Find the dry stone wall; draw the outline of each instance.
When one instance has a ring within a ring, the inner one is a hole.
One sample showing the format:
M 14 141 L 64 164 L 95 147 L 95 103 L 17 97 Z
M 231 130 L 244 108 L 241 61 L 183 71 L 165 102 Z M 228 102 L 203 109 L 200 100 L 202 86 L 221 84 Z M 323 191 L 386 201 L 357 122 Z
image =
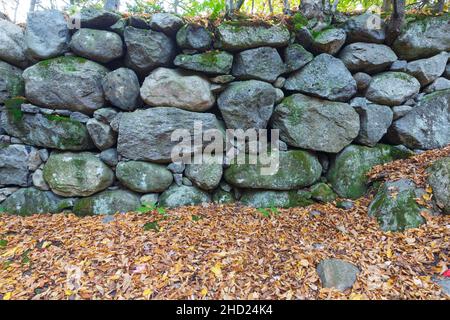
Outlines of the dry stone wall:
M 236 201 L 255 207 L 288 207 L 362 196 L 368 189 L 366 174 L 372 166 L 408 156 L 416 152 L 446 146 L 450 141 L 450 32 L 449 15 L 418 19 L 409 23 L 391 47 L 385 44 L 384 26 L 374 30 L 368 22 L 373 18 L 370 14 L 349 17 L 320 31 L 312 31 L 305 26 L 261 25 L 230 22 L 211 28 L 190 24 L 173 14 L 159 13 L 148 18 L 136 17 L 123 18 L 118 14 L 95 9 L 85 9 L 81 14 L 81 30 L 69 30 L 63 12 L 52 10 L 35 12 L 29 16 L 26 27 L 22 28 L 5 19 L 0 19 L 0 206 L 4 212 L 24 215 L 68 210 L 80 215 L 133 211 L 147 202 L 169 207 L 207 203 L 228 203 Z M 201 121 L 204 129 L 279 129 L 279 170 L 273 175 L 261 175 L 261 164 L 219 164 L 207 159 L 201 164 L 172 163 L 171 152 L 176 143 L 170 139 L 174 129 L 186 129 L 191 135 L 195 121 Z

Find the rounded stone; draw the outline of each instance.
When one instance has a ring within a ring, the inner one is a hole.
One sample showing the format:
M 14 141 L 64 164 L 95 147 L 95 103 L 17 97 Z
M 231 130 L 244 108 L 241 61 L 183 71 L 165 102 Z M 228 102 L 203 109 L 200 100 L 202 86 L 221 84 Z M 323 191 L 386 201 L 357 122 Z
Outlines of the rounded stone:
M 163 165 L 140 161 L 129 161 L 127 162 L 120 162 L 116 168 L 116 175 L 118 179 L 123 185 L 132 190 L 140 193 L 159 192 L 163 191 L 171 185 L 173 181 L 172 173 Z

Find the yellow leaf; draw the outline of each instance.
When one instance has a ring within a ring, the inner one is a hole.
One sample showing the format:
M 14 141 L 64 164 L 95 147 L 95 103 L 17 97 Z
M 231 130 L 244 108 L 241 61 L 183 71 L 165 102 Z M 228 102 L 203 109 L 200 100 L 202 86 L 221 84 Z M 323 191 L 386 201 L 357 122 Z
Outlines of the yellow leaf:
M 3 297 L 3 300 L 10 300 L 12 295 L 12 292 L 10 292 L 6 293 Z
M 214 267 L 211 268 L 211 270 L 214 274 L 216 277 L 220 277 L 222 276 L 221 267 L 221 263 L 219 262 L 217 262 Z
M 48 247 L 52 244 L 50 241 L 44 241 L 42 245 L 43 250 L 44 249 Z
M 349 299 L 352 300 L 363 300 L 366 298 L 361 294 L 355 293 L 351 293 L 353 294 L 350 294 Z
M 428 201 L 432 199 L 430 198 L 433 197 L 429 194 L 425 193 L 426 194 L 422 194 L 424 195 L 422 196 L 424 200 Z
M 301 259 L 299 262 L 300 265 L 304 267 L 308 267 L 309 265 L 309 264 L 308 260 L 305 259 Z
M 148 300 L 149 296 L 154 292 L 149 288 L 145 289 L 143 292 L 143 296 L 147 298 Z
M 208 291 L 208 289 L 207 288 L 203 288 L 201 291 L 201 294 L 203 297 L 207 295 Z
M 65 295 L 68 296 L 70 296 L 74 294 L 74 292 L 72 290 L 68 289 L 65 290 Z
M 432 191 L 433 191 L 431 186 L 429 186 L 424 190 L 428 193 L 432 193 Z

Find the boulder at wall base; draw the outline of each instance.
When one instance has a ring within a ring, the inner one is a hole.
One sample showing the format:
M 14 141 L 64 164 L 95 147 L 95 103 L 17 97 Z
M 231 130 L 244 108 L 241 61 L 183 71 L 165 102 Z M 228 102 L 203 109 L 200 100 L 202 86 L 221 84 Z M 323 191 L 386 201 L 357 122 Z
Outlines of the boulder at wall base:
M 171 141 L 171 136 L 175 129 L 183 129 L 192 136 L 188 141 L 193 141 L 194 129 L 194 125 L 197 121 L 201 122 L 203 130 L 216 129 L 220 129 L 220 125 L 214 114 L 191 112 L 176 108 L 164 107 L 158 108 L 151 108 L 144 110 L 139 110 L 129 113 L 124 113 L 120 119 L 118 142 L 117 148 L 120 155 L 132 160 L 141 160 L 168 163 L 172 162 L 171 155 L 173 148 L 180 143 L 177 141 Z M 210 143 L 205 142 L 201 147 Z M 193 151 L 197 147 L 193 145 Z
M 205 157 L 204 155 L 202 164 L 187 164 L 184 172 L 187 178 L 188 178 L 192 181 L 194 185 L 204 190 L 212 190 L 218 186 L 222 177 L 223 169 L 222 163 L 218 162 L 215 157 Z
M 422 191 L 416 187 L 413 181 L 406 179 L 402 179 L 397 181 L 384 183 L 380 188 L 368 208 L 368 212 L 369 216 L 375 217 L 383 231 L 402 231 L 409 228 L 415 228 L 426 222 L 420 213 L 423 209 L 415 200 L 423 195 L 423 189 Z
M 388 131 L 387 138 L 390 143 L 398 144 L 402 144 L 412 149 L 429 149 L 440 148 L 450 143 L 450 89 L 439 91 L 424 96 L 414 108 L 404 116 L 394 122 Z
M 234 195 L 232 192 L 228 192 L 219 188 L 212 194 L 212 199 L 214 203 L 221 204 L 225 204 L 234 203 L 236 200 Z
M 432 187 L 434 198 L 438 207 L 442 210 L 444 214 L 450 214 L 450 157 L 447 157 L 436 161 L 427 169 L 428 175 L 428 184 Z
M 211 198 L 209 194 L 193 186 L 187 186 L 183 185 L 177 186 L 178 185 L 173 185 L 162 193 L 159 198 L 159 206 L 171 208 L 175 207 L 197 205 L 212 202 Z
M 315 184 L 309 188 L 309 192 L 311 193 L 311 198 L 319 202 L 325 203 L 334 201 L 337 197 L 337 196 L 329 185 L 325 183 L 321 182 Z
M 301 94 L 294 94 L 284 99 L 280 104 L 276 106 L 272 119 L 272 128 L 280 130 L 280 139 L 288 144 L 292 146 L 319 151 L 336 153 L 342 150 L 345 146 L 349 145 L 358 134 L 360 126 L 358 114 L 349 104 L 318 99 Z
M 317 56 L 309 63 L 304 67 L 287 78 L 284 88 L 287 90 L 297 91 L 330 100 L 341 101 L 347 101 L 355 95 L 357 91 L 356 83 L 351 74 L 345 66 L 342 61 L 328 54 L 323 53 Z
M 319 179 L 322 169 L 317 157 L 306 151 L 298 150 L 291 150 L 293 151 L 279 152 L 279 163 L 277 163 L 276 153 L 267 154 L 267 163 L 273 162 L 271 167 L 270 164 L 263 165 L 259 156 L 257 164 L 251 164 L 247 159 L 245 164 L 233 164 L 225 170 L 224 177 L 227 182 L 234 186 L 241 188 L 281 190 L 288 190 L 297 189 L 311 185 Z
M 112 185 L 114 178 L 114 172 L 94 154 L 89 152 L 73 153 L 70 152 L 60 153 L 53 152 L 50 156 L 44 167 L 44 178 L 47 183 L 53 192 L 59 195 L 67 197 L 78 196 L 89 196 L 103 190 Z
M 87 130 L 85 125 L 77 121 L 72 120 L 68 117 L 53 115 L 33 114 L 23 113 L 20 108 L 20 103 L 18 104 L 9 106 L 1 115 L 1 127 L 10 135 L 19 138 L 26 144 L 54 149 L 80 151 L 93 149 L 94 145 Z
M 311 193 L 301 190 L 280 191 L 268 190 L 246 190 L 240 199 L 240 202 L 245 205 L 256 208 L 269 208 L 273 207 L 280 208 L 303 207 L 315 203 L 311 198 Z
M 4 104 L 6 100 L 18 96 L 24 96 L 24 81 L 22 77 L 22 70 L 14 66 L 0 60 L 0 104 Z
M 450 18 L 450 13 L 446 13 L 439 17 L 432 16 L 419 18 L 416 20 L 408 23 L 406 27 L 403 28 L 402 32 L 393 44 L 393 49 L 401 59 L 412 60 L 429 57 L 443 51 L 450 51 L 450 25 L 448 22 Z
M 290 34 L 287 28 L 281 25 L 274 25 L 269 27 L 261 26 L 256 26 L 236 25 L 229 23 L 222 23 L 217 29 L 217 40 L 216 45 L 223 49 L 233 51 L 238 50 L 242 50 L 264 46 L 277 47 L 284 46 L 288 44 L 290 38 Z
M 352 287 L 355 282 L 360 271 L 357 267 L 350 263 L 342 260 L 336 259 L 326 259 L 321 261 L 317 267 L 317 272 L 321 280 L 322 286 L 325 288 L 335 288 L 340 291 L 344 291 Z
M 7 213 L 21 215 L 25 216 L 34 214 L 47 213 L 58 213 L 73 206 L 73 199 L 59 197 L 49 191 L 43 191 L 33 188 L 21 188 L 8 197 L 1 205 Z
M 173 180 L 172 173 L 164 165 L 140 161 L 129 161 L 127 162 L 120 162 L 116 168 L 116 175 L 118 179 L 123 185 L 132 190 L 140 193 L 161 192 L 168 188 L 172 184 Z
M 407 158 L 412 155 L 412 152 L 399 147 L 381 144 L 371 147 L 351 145 L 340 152 L 331 163 L 330 167 L 327 173 L 327 178 L 336 193 L 341 197 L 355 199 L 365 194 L 367 190 L 368 177 L 366 175 L 373 166 L 386 163 L 394 160 Z
M 28 61 L 26 50 L 26 46 L 24 36 L 24 32 L 22 28 L 15 24 L 9 21 L 0 18 L 0 59 L 4 61 L 12 64 L 18 67 L 23 68 L 27 67 Z
M 138 196 L 130 191 L 122 190 L 107 190 L 89 197 L 79 199 L 75 202 L 73 210 L 76 215 L 84 216 L 89 215 L 110 215 L 118 213 L 124 213 L 136 211 L 140 205 L 140 201 Z
M 33 158 L 39 157 L 37 149 L 28 146 L 15 144 L 7 145 L 0 144 L 0 185 L 13 185 L 25 187 L 28 186 L 29 176 L 30 171 L 29 171 Z
M 196 54 L 192 55 L 184 54 L 180 54 L 175 58 L 174 63 L 175 65 L 185 69 L 202 72 L 209 74 L 226 74 L 230 72 L 233 62 L 233 55 L 230 54 L 224 51 L 211 51 L 209 52 Z
M 204 111 L 212 107 L 215 102 L 215 98 L 211 91 L 211 87 L 210 83 L 207 79 L 200 76 L 187 74 L 180 70 L 169 69 L 161 67 L 153 71 L 145 80 L 140 91 L 142 99 L 150 106 L 161 107 L 175 107 L 191 111 Z
M 104 97 L 101 83 L 104 76 L 108 73 L 108 69 L 97 63 L 79 57 L 71 56 L 65 56 L 42 61 L 26 69 L 23 74 L 25 82 L 25 93 L 28 100 L 37 105 L 57 109 L 65 109 L 90 114 L 104 105 Z

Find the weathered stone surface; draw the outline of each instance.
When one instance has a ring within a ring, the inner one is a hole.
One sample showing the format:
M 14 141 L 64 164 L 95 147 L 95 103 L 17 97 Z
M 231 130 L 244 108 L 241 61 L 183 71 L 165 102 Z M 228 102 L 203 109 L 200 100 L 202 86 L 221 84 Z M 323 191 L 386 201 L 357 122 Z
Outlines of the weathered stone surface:
M 38 105 L 50 108 L 61 109 L 66 109 L 91 114 L 97 109 L 101 108 L 104 104 L 103 90 L 101 84 L 102 79 L 109 71 L 101 65 L 83 58 L 71 56 L 60 57 L 49 60 L 43 61 L 28 68 L 24 71 L 23 76 L 25 83 L 25 92 L 28 100 Z
M 18 190 L 20 188 L 18 187 L 8 187 L 4 188 L 0 188 L 0 203 L 1 203 L 12 194 Z
M 140 193 L 161 192 L 168 188 L 173 183 L 173 177 L 171 172 L 164 165 L 139 161 L 130 161 L 126 162 L 120 162 L 116 168 L 116 175 L 120 182 L 129 189 Z
M 185 69 L 203 72 L 209 74 L 226 74 L 230 72 L 233 62 L 233 55 L 230 54 L 224 51 L 211 51 L 209 52 L 191 55 L 184 54 L 180 54 L 174 59 L 174 64 Z
M 207 79 L 199 76 L 186 74 L 180 70 L 176 70 L 164 68 L 158 68 L 151 73 L 145 80 L 140 91 L 142 99 L 150 106 L 161 107 L 167 106 L 174 107 L 191 111 L 204 111 L 212 107 L 215 102 L 215 98 L 211 91 L 211 85 Z
M 216 129 L 220 128 L 219 124 L 214 114 L 190 112 L 176 108 L 162 107 L 160 108 L 152 108 L 145 110 L 138 110 L 131 113 L 124 113 L 120 119 L 118 143 L 118 152 L 123 156 L 129 159 L 136 160 L 146 160 L 167 163 L 171 162 L 171 153 L 174 146 L 178 145 L 177 141 L 171 141 L 172 132 L 176 129 L 186 129 L 193 137 L 194 125 L 194 121 L 201 121 L 203 126 L 203 130 Z M 197 146 L 193 145 L 191 150 L 196 150 Z
M 308 64 L 300 70 L 296 72 L 287 79 L 285 85 L 285 89 L 290 90 L 297 91 L 330 100 L 343 101 L 347 101 L 357 92 L 356 83 L 351 74 L 344 65 L 342 61 L 327 54 L 321 54 L 315 57 L 313 61 Z
M 7 62 L 12 64 L 21 68 L 25 68 L 28 64 L 28 60 L 26 54 L 26 46 L 24 36 L 24 30 L 20 27 L 9 21 L 0 18 L 0 59 Z
M 428 85 L 439 77 L 444 73 L 448 57 L 446 52 L 443 52 L 430 58 L 413 61 L 408 63 L 406 68 L 406 72 L 411 75 L 418 79 L 422 87 L 423 86 Z
M 365 194 L 367 187 L 368 179 L 365 174 L 374 166 L 395 160 L 409 157 L 412 153 L 398 147 L 380 144 L 372 148 L 364 146 L 350 145 L 338 154 L 332 162 L 327 173 L 327 178 L 336 192 L 342 197 L 355 199 Z
M 24 96 L 24 81 L 22 77 L 22 70 L 14 66 L 0 60 L 0 104 L 4 104 L 6 100 L 18 96 Z
M 392 63 L 389 69 L 390 71 L 394 71 L 405 72 L 408 64 L 409 63 L 405 60 L 397 60 Z
M 393 119 L 394 121 L 403 117 L 404 116 L 413 109 L 413 107 L 405 105 L 401 105 L 403 106 L 396 106 L 392 107 L 393 115 Z
M 99 157 L 100 157 L 101 160 L 108 165 L 114 167 L 118 164 L 118 156 L 117 151 L 115 148 L 111 148 L 101 152 Z
M 203 159 L 202 164 L 187 164 L 184 172 L 186 176 L 192 181 L 194 185 L 204 190 L 212 190 L 218 186 L 220 182 L 222 175 L 223 171 L 223 167 L 221 163 L 216 161 L 216 158 L 212 157 L 205 157 L 204 155 Z
M 28 52 L 34 59 L 48 59 L 62 54 L 68 50 L 68 44 L 70 40 L 70 35 L 67 23 L 63 12 L 55 10 L 45 10 L 41 11 L 28 12 L 27 24 L 25 34 L 25 40 Z
M 133 70 L 125 68 L 119 68 L 107 74 L 102 81 L 102 85 L 106 99 L 114 106 L 126 111 L 131 111 L 137 108 L 141 104 L 140 95 L 140 86 L 138 77 Z
M 391 106 L 400 105 L 418 93 L 420 89 L 420 83 L 413 77 L 405 73 L 399 72 L 393 72 L 389 71 L 374 76 L 366 92 L 366 98 L 375 103 Z
M 206 50 L 211 48 L 212 43 L 212 39 L 211 35 L 207 29 L 201 26 L 189 24 L 185 25 L 178 30 L 176 37 L 176 41 L 179 47 L 184 49 L 201 50 Z
M 153 205 L 157 203 L 159 198 L 159 194 L 157 193 L 148 193 L 150 194 L 146 194 L 140 197 L 140 201 L 141 205 Z
M 34 214 L 47 213 L 58 213 L 72 206 L 73 200 L 61 198 L 48 191 L 43 191 L 33 188 L 22 188 L 15 192 L 2 203 L 2 206 L 7 213 L 26 216 Z
M 270 82 L 274 82 L 280 74 L 282 74 L 285 70 L 284 64 L 278 52 L 275 48 L 267 47 L 258 47 L 260 48 L 251 49 L 240 52 L 235 56 L 232 72 L 233 76 L 243 80 L 252 79 L 261 80 Z
M 374 104 L 368 104 L 362 105 L 354 106 L 355 111 L 358 112 L 360 120 L 360 130 L 355 142 L 361 144 L 368 146 L 375 146 L 381 139 L 386 133 L 393 120 L 393 112 L 391 108 L 387 106 L 380 105 Z
M 350 44 L 343 48 L 339 55 L 339 57 L 351 72 L 359 72 L 374 73 L 383 71 L 389 67 L 393 62 L 397 60 L 397 57 L 394 51 L 388 46 L 382 44 L 366 43 L 359 42 Z
M 236 200 L 234 195 L 232 192 L 228 192 L 221 189 L 218 189 L 213 193 L 212 198 L 213 202 L 219 204 L 227 204 L 234 203 Z
M 51 190 L 50 189 L 50 188 L 45 181 L 44 177 L 43 176 L 43 172 L 41 169 L 37 169 L 32 175 L 32 182 L 34 187 L 40 190 L 47 191 Z
M 263 165 L 259 159 L 257 164 L 251 164 L 247 162 L 244 164 L 233 164 L 225 170 L 224 177 L 227 182 L 234 186 L 241 188 L 266 189 L 277 190 L 289 190 L 296 189 L 311 185 L 319 179 L 322 169 L 317 157 L 305 151 L 299 150 L 294 150 L 279 153 L 279 163 L 278 170 L 269 171 L 269 164 Z M 276 161 L 276 154 L 270 154 L 266 160 Z M 266 168 L 265 172 L 262 168 Z
M 103 108 L 96 110 L 93 115 L 95 119 L 104 123 L 109 124 L 112 122 L 119 113 L 114 109 L 112 108 Z
M 317 267 L 317 272 L 321 280 L 322 286 L 325 288 L 336 288 L 337 290 L 344 291 L 352 287 L 357 278 L 360 271 L 357 267 L 350 263 L 342 260 L 336 259 L 326 259 L 321 261 Z
M 18 107 L 11 107 L 2 113 L 1 121 L 1 125 L 9 135 L 20 138 L 24 142 L 31 145 L 63 150 L 72 150 L 76 151 L 93 149 L 94 145 L 84 124 L 70 119 L 67 117 L 63 117 L 54 115 L 32 114 L 23 113 Z
M 327 152 L 336 153 L 342 150 L 345 146 L 349 145 L 358 134 L 360 126 L 358 115 L 352 107 L 345 103 L 328 101 L 310 97 L 302 94 L 294 94 L 284 99 L 281 104 L 276 106 L 272 119 L 272 128 L 280 130 L 280 139 L 288 144 L 292 146 L 308 149 Z
M 89 152 L 73 153 L 70 152 L 60 153 L 53 152 L 50 156 L 44 167 L 44 179 L 50 187 L 53 192 L 59 195 L 67 197 L 78 196 L 89 196 L 103 190 L 112 185 L 114 178 L 114 174 L 110 168 L 105 164 L 94 154 Z
M 347 33 L 347 42 L 351 43 L 358 42 L 362 42 L 383 43 L 385 39 L 385 25 L 383 20 L 378 16 L 374 14 L 369 13 L 365 13 L 365 14 L 352 17 L 345 22 L 344 28 Z
M 247 206 L 258 208 L 269 208 L 273 207 L 280 208 L 303 207 L 315 203 L 311 198 L 311 194 L 307 192 L 300 190 L 283 191 L 265 190 L 246 190 L 243 194 L 240 200 L 241 203 Z
M 438 207 L 446 214 L 450 214 L 450 157 L 448 157 L 435 161 L 427 170 L 429 174 L 427 181 L 432 188 L 434 197 Z
M 71 50 L 78 55 L 98 62 L 105 63 L 111 62 L 113 60 L 122 57 L 123 53 L 123 43 L 121 37 L 116 33 L 107 31 L 84 28 L 77 31 L 72 37 L 70 44 Z
M 218 97 L 218 105 L 227 127 L 235 129 L 266 128 L 269 120 L 272 114 L 276 98 L 276 92 L 274 87 L 267 83 L 255 80 L 234 82 Z
M 22 145 L 4 145 L 0 144 L 0 185 L 14 185 L 23 187 L 28 186 L 28 177 L 32 158 L 37 155 L 37 150 L 34 148 Z
M 121 17 L 119 14 L 109 11 L 92 7 L 82 8 L 80 12 L 81 23 L 81 27 L 84 28 L 105 29 L 113 25 L 121 19 Z
M 151 17 L 149 23 L 150 28 L 154 30 L 163 32 L 168 35 L 175 35 L 178 30 L 180 29 L 183 24 L 183 20 L 179 17 L 175 15 L 168 13 L 154 13 Z
M 444 74 L 444 76 L 448 79 L 450 79 L 450 64 L 447 64 Z
M 384 183 L 380 188 L 369 206 L 368 211 L 369 216 L 375 217 L 383 231 L 402 231 L 409 228 L 415 228 L 426 222 L 420 213 L 424 208 L 417 203 L 416 198 L 420 198 L 423 194 L 415 185 L 413 181 L 406 179 L 402 179 L 397 181 Z
M 311 194 L 311 198 L 314 200 L 325 203 L 334 201 L 337 197 L 337 196 L 329 185 L 325 183 L 321 182 L 318 183 L 311 186 L 309 190 Z
M 419 101 L 418 105 L 403 117 L 393 123 L 388 132 L 388 140 L 392 143 L 400 143 L 412 149 L 429 149 L 440 148 L 446 145 L 450 142 L 450 89 L 439 91 L 427 95 Z
M 431 93 L 437 91 L 445 90 L 450 89 L 450 80 L 449 80 L 445 78 L 441 77 L 439 78 L 438 78 L 432 83 L 424 89 L 424 92 L 427 93 Z
M 172 61 L 175 54 L 175 45 L 174 41 L 163 33 L 151 30 L 138 29 L 133 27 L 126 27 L 124 33 L 124 39 L 127 49 L 125 60 L 126 65 L 138 73 L 145 74 L 158 67 L 169 65 Z
M 358 72 L 353 75 L 353 77 L 356 82 L 358 92 L 364 93 L 365 91 L 368 87 L 371 81 L 372 77 L 369 75 L 365 73 L 361 72 Z
M 96 147 L 100 150 L 105 150 L 115 145 L 116 143 L 116 134 L 109 125 L 101 122 L 95 119 L 89 119 L 86 124 L 86 127 L 92 140 Z
M 316 53 L 326 53 L 332 55 L 334 55 L 339 52 L 339 51 L 344 44 L 346 40 L 346 34 L 345 30 L 338 28 L 328 28 L 314 35 L 313 40 L 311 44 L 311 50 Z
M 289 41 L 290 35 L 288 30 L 285 26 L 279 25 L 274 25 L 269 27 L 259 26 L 244 26 L 246 25 L 239 26 L 228 23 L 222 23 L 217 29 L 217 41 L 216 45 L 222 49 L 234 51 L 235 50 L 243 50 L 263 46 L 278 47 L 287 45 Z
M 90 197 L 78 199 L 74 205 L 74 213 L 81 216 L 103 214 L 108 215 L 118 213 L 124 213 L 136 211 L 140 205 L 139 197 L 134 193 L 124 190 L 107 190 Z
M 448 22 L 450 18 L 450 14 L 447 13 L 439 17 L 427 17 L 421 18 L 407 24 L 400 35 L 396 40 L 393 45 L 394 50 L 401 59 L 411 60 L 429 57 L 443 51 L 450 51 L 450 25 Z
M 295 43 L 296 44 L 292 44 L 285 48 L 284 53 L 284 60 L 285 64 L 286 72 L 290 72 L 295 71 L 300 69 L 308 63 L 312 61 L 314 57 L 312 53 L 308 52 L 304 47 L 299 44 Z
M 159 205 L 163 207 L 168 207 L 170 208 L 175 207 L 197 205 L 212 202 L 209 194 L 193 186 L 187 186 L 183 185 L 179 186 L 173 185 L 161 194 L 159 198 Z

